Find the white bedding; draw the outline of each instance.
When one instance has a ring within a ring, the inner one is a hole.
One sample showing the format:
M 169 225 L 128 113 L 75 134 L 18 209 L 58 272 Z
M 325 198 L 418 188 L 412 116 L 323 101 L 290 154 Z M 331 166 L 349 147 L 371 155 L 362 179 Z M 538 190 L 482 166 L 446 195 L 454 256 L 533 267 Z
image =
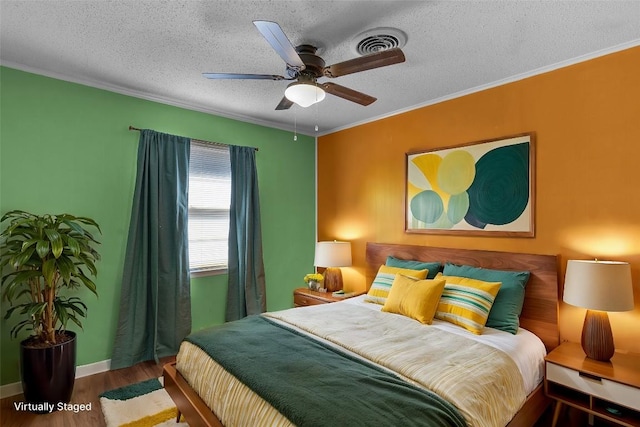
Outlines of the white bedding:
M 544 358 L 547 352 L 543 343 L 535 334 L 519 327 L 517 335 L 491 328 L 485 328 L 482 335 L 475 335 L 460 327 L 444 321 L 434 319 L 431 326 L 481 342 L 503 351 L 509 355 L 514 361 L 522 375 L 525 389 L 528 395 L 542 382 L 544 374 Z M 339 303 L 353 304 L 377 311 L 381 311 L 382 305 L 364 301 L 365 294 L 357 297 L 346 299 Z

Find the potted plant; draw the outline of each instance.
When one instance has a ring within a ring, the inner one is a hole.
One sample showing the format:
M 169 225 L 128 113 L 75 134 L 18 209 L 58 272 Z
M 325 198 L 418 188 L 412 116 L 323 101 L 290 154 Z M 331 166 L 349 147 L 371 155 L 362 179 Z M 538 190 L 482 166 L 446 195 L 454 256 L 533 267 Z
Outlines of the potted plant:
M 321 275 L 323 274 L 316 273 L 312 273 L 304 276 L 304 280 L 310 290 L 319 291 L 322 289 L 322 283 L 324 279 L 325 278 Z
M 68 403 L 71 397 L 75 378 L 76 333 L 66 330 L 69 320 L 82 328 L 80 318 L 86 317 L 86 305 L 76 296 L 69 296 L 69 290 L 85 287 L 97 295 L 96 286 L 89 276 L 97 276 L 95 263 L 100 257 L 94 246 L 99 243 L 86 228 L 91 227 L 102 233 L 98 225 L 93 219 L 66 214 L 56 215 L 36 215 L 18 210 L 7 212 L 0 220 L 0 224 L 9 221 L 7 226 L 0 234 L 0 270 L 4 273 L 0 282 L 3 290 L 2 297 L 11 304 L 4 318 L 8 319 L 17 314 L 21 319 L 11 330 L 12 337 L 16 338 L 23 329 L 32 331 L 32 335 L 21 342 L 20 357 L 20 371 L 25 400 L 33 404 L 29 408 L 37 412 L 49 412 L 60 402 Z

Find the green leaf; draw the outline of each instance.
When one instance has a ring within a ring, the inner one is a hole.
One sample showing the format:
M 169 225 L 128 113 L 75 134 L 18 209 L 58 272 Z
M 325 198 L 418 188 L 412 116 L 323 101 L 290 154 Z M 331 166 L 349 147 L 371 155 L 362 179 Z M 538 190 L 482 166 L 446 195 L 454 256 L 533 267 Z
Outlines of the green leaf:
M 86 305 L 85 307 L 83 303 L 82 305 L 84 306 L 85 310 L 84 310 L 77 306 L 80 304 L 72 304 L 70 308 L 76 313 L 80 316 L 85 317 L 86 317 Z
M 84 285 L 92 292 L 96 295 L 98 295 L 95 283 L 87 277 L 86 276 L 81 270 L 79 270 L 80 274 L 78 276 Z
M 102 233 L 100 228 L 98 224 L 92 219 L 87 217 L 76 217 L 75 220 L 82 223 L 86 225 L 90 225 L 94 227 L 101 233 Z
M 70 282 L 72 276 L 78 274 L 78 269 L 70 259 L 66 257 L 60 257 L 57 261 L 57 266 L 61 276 L 65 284 L 68 285 Z
M 9 319 L 12 314 L 16 309 L 21 308 L 21 306 L 12 306 L 12 307 L 8 309 L 4 317 L 5 320 Z
M 71 320 L 79 327 L 83 329 L 81 322 L 74 316 L 72 315 L 70 315 L 69 318 Z
M 61 237 L 58 231 L 52 229 L 46 228 L 44 231 L 48 238 L 51 244 L 51 249 L 53 254 L 55 258 L 58 258 L 61 254 L 63 250 L 63 242 Z
M 31 326 L 31 328 L 27 328 L 33 330 L 33 322 L 29 320 L 23 320 L 13 327 L 10 333 L 13 339 L 17 338 L 20 331 L 21 330 L 25 327 Z
M 36 246 L 36 251 L 41 259 L 43 259 L 49 254 L 50 250 L 50 245 L 48 241 L 44 240 L 38 240 Z
M 93 276 L 97 276 L 97 270 L 94 263 L 91 258 L 91 256 L 87 256 L 87 253 L 83 253 L 78 257 L 82 262 L 88 269 Z
M 26 313 L 27 314 L 31 317 L 39 317 L 41 313 L 46 309 L 47 303 L 45 302 L 41 302 L 43 303 L 35 303 L 29 304 L 29 307 Z
M 9 280 L 4 283 L 3 298 L 9 302 L 13 302 L 15 298 L 15 293 L 20 289 L 23 284 L 15 281 L 15 277 L 9 277 Z
M 38 242 L 38 239 L 31 239 L 23 241 L 21 250 L 23 251 L 27 248 Z
M 87 306 L 77 297 L 72 297 L 67 300 L 67 301 L 72 309 L 78 313 L 80 315 L 84 317 L 85 316 L 85 312 L 87 310 Z M 78 307 L 81 306 L 85 311 L 84 311 Z
M 12 259 L 11 263 L 14 269 L 18 269 L 26 264 L 29 260 L 35 251 L 35 249 L 32 245 L 25 250 L 25 251 L 18 254 L 12 258 Z
M 65 299 L 61 297 L 56 300 L 57 306 L 57 311 L 60 313 L 65 313 L 60 315 L 61 321 L 64 320 L 63 324 L 65 324 L 70 320 L 82 328 L 82 324 L 77 316 L 86 317 L 86 305 L 77 297 L 70 297 L 69 299 Z
M 54 283 L 56 272 L 57 274 L 56 259 L 47 259 L 43 264 L 42 272 L 45 279 L 45 283 L 49 286 L 53 286 L 56 284 Z
M 15 230 L 21 227 L 25 224 L 29 224 L 32 220 L 32 219 L 20 217 L 18 217 L 13 219 L 10 223 L 10 224 L 2 233 L 3 236 L 11 236 Z
M 54 302 L 55 311 L 58 316 L 59 321 L 63 324 L 61 325 L 66 325 L 68 318 L 67 310 L 65 306 L 60 300 L 56 299 Z
M 85 235 L 85 230 L 78 224 L 77 223 L 63 217 L 62 222 L 63 223 L 69 227 L 77 233 L 81 235 Z
M 18 270 L 20 271 L 15 271 L 8 274 L 3 277 L 2 282 L 3 286 L 5 286 L 5 289 L 14 285 L 29 285 L 29 281 L 34 278 L 41 276 L 41 272 L 38 270 Z
M 81 251 L 81 249 L 80 245 L 77 240 L 70 236 L 66 236 L 67 244 L 71 251 L 74 256 L 78 257 Z

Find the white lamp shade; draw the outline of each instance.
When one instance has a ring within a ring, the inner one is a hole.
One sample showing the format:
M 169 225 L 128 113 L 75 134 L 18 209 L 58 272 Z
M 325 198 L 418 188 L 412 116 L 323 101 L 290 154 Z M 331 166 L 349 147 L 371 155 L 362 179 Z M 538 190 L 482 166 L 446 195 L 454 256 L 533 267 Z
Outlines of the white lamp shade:
M 607 311 L 626 311 L 633 310 L 634 304 L 630 265 L 624 262 L 589 260 L 568 260 L 564 288 L 563 301 L 572 305 L 592 310 Z
M 316 246 L 314 264 L 317 267 L 342 267 L 351 266 L 352 262 L 351 251 L 351 246 L 350 242 L 330 241 L 323 242 L 317 242 Z
M 323 100 L 326 95 L 323 89 L 314 84 L 294 82 L 287 87 L 284 94 L 287 99 L 305 108 Z

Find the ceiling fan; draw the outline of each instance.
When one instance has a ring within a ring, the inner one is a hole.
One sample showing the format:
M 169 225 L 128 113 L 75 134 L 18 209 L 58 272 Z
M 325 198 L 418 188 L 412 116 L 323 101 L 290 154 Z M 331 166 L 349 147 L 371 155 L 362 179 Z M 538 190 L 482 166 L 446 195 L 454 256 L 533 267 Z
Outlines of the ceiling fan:
M 203 73 L 204 77 L 211 79 L 246 79 L 269 80 L 295 80 L 285 89 L 285 94 L 275 110 L 285 110 L 291 108 L 295 102 L 304 108 L 321 101 L 325 98 L 325 92 L 364 106 L 368 105 L 374 102 L 376 98 L 355 90 L 330 82 L 318 83 L 317 79 L 321 77 L 333 78 L 403 62 L 405 58 L 401 49 L 394 48 L 377 52 L 335 64 L 326 66 L 324 60 L 316 54 L 317 48 L 309 44 L 305 44 L 294 47 L 278 24 L 273 21 L 252 21 L 256 27 L 267 41 L 286 63 L 286 76 L 263 74 L 207 73 Z

